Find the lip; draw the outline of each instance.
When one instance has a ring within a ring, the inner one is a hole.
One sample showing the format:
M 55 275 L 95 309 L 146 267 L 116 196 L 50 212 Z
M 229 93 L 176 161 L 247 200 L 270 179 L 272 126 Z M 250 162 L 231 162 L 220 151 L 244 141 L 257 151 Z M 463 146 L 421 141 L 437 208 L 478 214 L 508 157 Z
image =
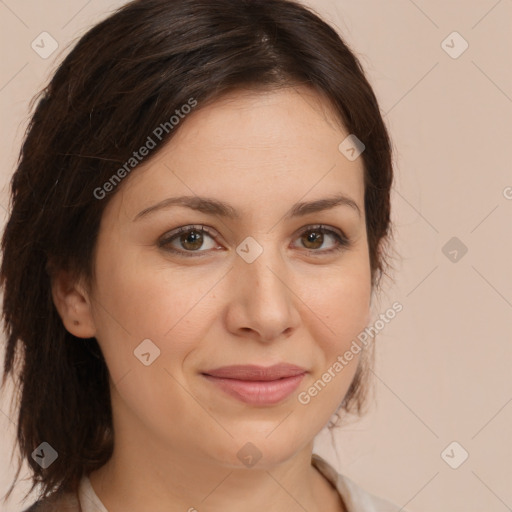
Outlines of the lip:
M 203 377 L 229 395 L 245 403 L 256 405 L 271 405 L 279 403 L 291 395 L 298 386 L 307 372 L 304 368 L 285 363 L 281 363 L 270 367 L 265 367 L 253 365 L 242 365 L 222 367 L 202 373 Z
M 215 369 L 205 371 L 204 374 L 214 377 L 247 381 L 271 381 L 295 376 L 307 372 L 307 370 L 298 366 L 286 363 L 281 363 L 267 367 L 255 365 L 238 365 L 226 366 Z

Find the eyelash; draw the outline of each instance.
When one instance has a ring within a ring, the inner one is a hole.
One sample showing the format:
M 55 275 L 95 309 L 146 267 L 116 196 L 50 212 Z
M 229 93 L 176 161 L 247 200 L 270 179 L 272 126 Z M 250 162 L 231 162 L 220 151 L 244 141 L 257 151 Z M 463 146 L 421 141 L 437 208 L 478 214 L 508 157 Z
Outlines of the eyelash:
M 158 246 L 166 251 L 186 257 L 200 257 L 205 255 L 210 250 L 198 250 L 194 251 L 180 250 L 169 247 L 168 244 L 183 234 L 195 231 L 199 232 L 203 234 L 205 233 L 214 240 L 214 235 L 210 232 L 208 228 L 202 225 L 190 225 L 183 226 L 171 232 L 158 241 Z M 307 227 L 299 233 L 299 238 L 306 233 L 311 232 L 332 235 L 335 240 L 335 246 L 327 250 L 303 249 L 307 252 L 316 256 L 329 254 L 338 252 L 349 247 L 351 244 L 350 240 L 342 234 L 330 229 L 323 225 L 313 225 Z

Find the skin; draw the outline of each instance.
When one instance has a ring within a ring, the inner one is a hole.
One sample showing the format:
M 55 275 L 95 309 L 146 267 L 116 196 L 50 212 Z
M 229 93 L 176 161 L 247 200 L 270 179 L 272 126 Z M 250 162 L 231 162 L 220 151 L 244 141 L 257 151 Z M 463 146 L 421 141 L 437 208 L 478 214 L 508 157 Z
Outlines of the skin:
M 126 178 L 109 203 L 102 218 L 95 256 L 95 281 L 89 286 L 61 273 L 53 283 L 53 298 L 66 328 L 78 337 L 97 337 L 110 371 L 115 440 L 114 455 L 106 465 L 89 475 L 94 489 L 109 512 L 197 511 L 344 511 L 337 492 L 310 463 L 314 437 L 327 423 L 343 399 L 355 374 L 359 354 L 307 405 L 300 404 L 296 396 L 310 387 L 346 350 L 368 323 L 371 294 L 371 280 L 364 208 L 363 160 L 348 161 L 337 148 L 348 134 L 333 117 L 329 104 L 313 91 L 301 87 L 267 91 L 239 91 L 189 114 L 171 141 L 150 161 L 142 164 Z M 229 396 L 204 379 L 200 372 L 230 364 L 258 364 L 266 366 L 287 361 L 309 370 L 298 389 L 281 403 L 270 406 L 249 405 Z M 179 206 L 159 210 L 133 221 L 139 212 L 165 199 L 182 195 L 208 196 L 228 203 L 241 212 L 239 219 L 229 219 Z M 345 205 L 295 218 L 283 217 L 294 203 L 329 197 L 340 192 L 354 200 L 360 211 Z M 214 235 L 203 235 L 203 243 L 181 244 L 179 235 L 166 245 L 185 252 L 202 251 L 203 256 L 179 256 L 158 245 L 160 240 L 176 228 L 198 224 L 210 227 Z M 351 245 L 333 253 L 324 252 L 337 244 L 329 233 L 316 243 L 308 242 L 309 227 L 318 224 L 343 231 Z M 236 247 L 249 235 L 263 247 L 263 253 L 250 265 L 236 253 Z M 160 349 L 160 356 L 146 367 L 134 355 L 135 348 L 148 337 Z M 261 460 L 248 469 L 236 455 L 248 441 L 261 451 Z

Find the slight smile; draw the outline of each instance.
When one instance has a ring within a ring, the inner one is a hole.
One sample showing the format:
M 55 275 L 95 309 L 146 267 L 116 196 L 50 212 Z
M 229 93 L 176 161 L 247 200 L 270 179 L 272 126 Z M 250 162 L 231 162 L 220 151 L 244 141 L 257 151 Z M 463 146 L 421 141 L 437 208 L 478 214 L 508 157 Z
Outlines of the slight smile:
M 218 386 L 222 391 L 243 402 L 254 405 L 274 405 L 289 397 L 299 385 L 307 371 L 303 368 L 286 363 L 282 363 L 269 367 L 250 365 L 227 366 L 201 373 L 208 381 Z

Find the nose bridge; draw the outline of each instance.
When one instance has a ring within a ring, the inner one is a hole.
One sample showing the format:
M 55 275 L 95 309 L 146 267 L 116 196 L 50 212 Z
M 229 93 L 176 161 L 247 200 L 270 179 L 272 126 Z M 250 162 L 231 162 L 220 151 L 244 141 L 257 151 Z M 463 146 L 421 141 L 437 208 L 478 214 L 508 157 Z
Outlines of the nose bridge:
M 283 259 L 277 247 L 271 242 L 272 236 L 259 237 L 260 243 L 254 240 L 248 240 L 243 249 L 249 248 L 249 252 L 253 252 L 252 257 L 256 256 L 254 260 L 246 259 L 241 255 L 236 265 L 240 273 L 240 278 L 248 282 L 250 294 L 256 298 L 259 295 L 264 295 L 268 302 L 275 300 L 285 300 L 289 290 L 285 285 L 288 273 Z M 256 243 L 260 246 L 259 251 Z M 237 252 L 240 255 L 241 249 Z
M 236 291 L 234 297 L 239 313 L 237 317 L 238 328 L 249 328 L 259 333 L 262 338 L 272 339 L 296 324 L 298 315 L 295 309 L 289 270 L 276 245 L 271 243 L 272 235 L 259 238 L 258 242 L 254 239 L 242 242 L 237 249 L 238 255 L 232 277 Z

